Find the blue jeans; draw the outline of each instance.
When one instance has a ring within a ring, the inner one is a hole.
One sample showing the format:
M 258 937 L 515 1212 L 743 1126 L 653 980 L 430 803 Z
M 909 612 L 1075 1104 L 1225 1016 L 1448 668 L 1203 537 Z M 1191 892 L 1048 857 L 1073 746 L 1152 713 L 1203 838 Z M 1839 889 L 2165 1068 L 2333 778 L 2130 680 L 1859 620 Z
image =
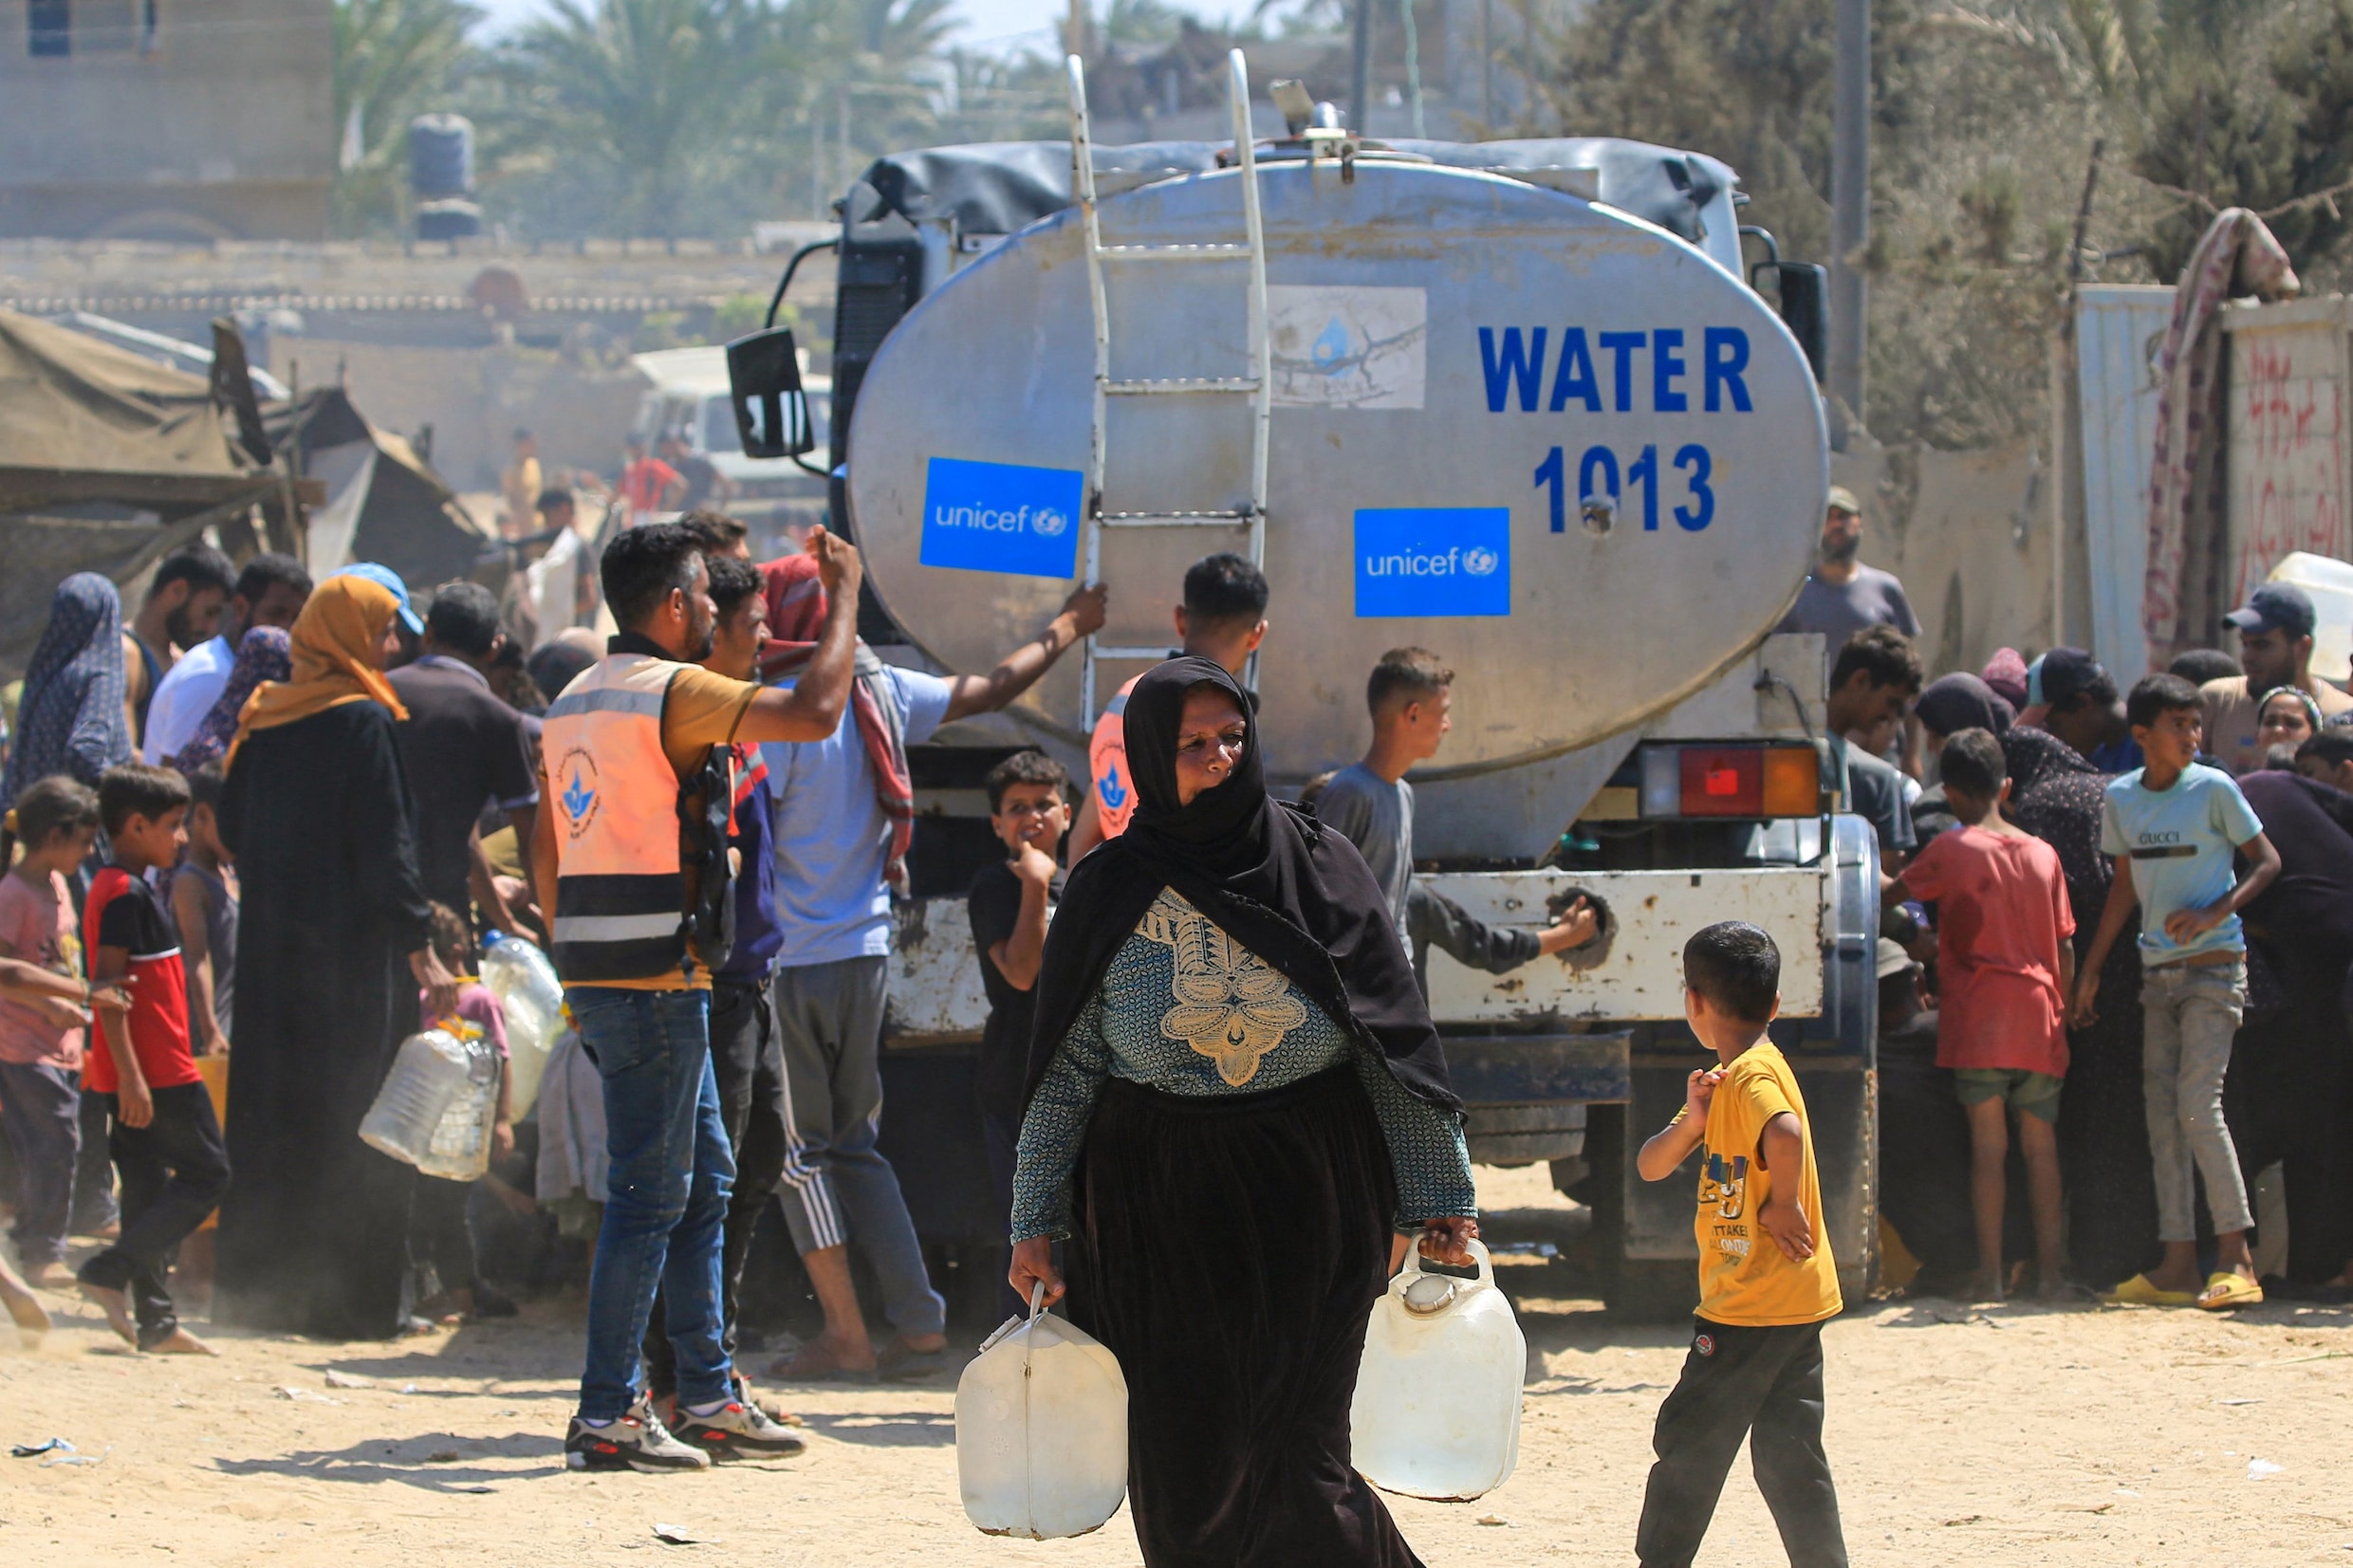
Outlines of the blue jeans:
M 667 1332 L 676 1358 L 678 1399 L 684 1405 L 707 1404 L 732 1397 L 721 1309 L 722 1234 L 734 1171 L 711 1062 L 708 992 L 697 990 L 649 991 L 580 986 L 565 993 L 584 1049 L 597 1065 L 602 1081 L 610 1164 L 609 1191 L 591 1269 L 584 1367 L 579 1413 L 587 1420 L 621 1417 L 636 1399 L 641 1341 L 658 1286 L 664 1297 Z

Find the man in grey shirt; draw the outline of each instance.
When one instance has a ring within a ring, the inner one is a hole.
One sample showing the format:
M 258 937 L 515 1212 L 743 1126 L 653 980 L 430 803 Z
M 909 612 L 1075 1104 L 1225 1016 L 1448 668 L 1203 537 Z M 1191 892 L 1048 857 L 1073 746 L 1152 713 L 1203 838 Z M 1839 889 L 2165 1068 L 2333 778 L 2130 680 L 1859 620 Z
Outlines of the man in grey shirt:
M 1871 821 L 1877 833 L 1884 870 L 1892 876 L 1918 844 L 1902 788 L 1902 776 L 1891 765 L 1848 744 L 1844 736 L 1900 715 L 1921 688 L 1922 667 L 1910 640 L 1891 626 L 1880 625 L 1856 633 L 1836 650 L 1825 713 L 1844 809 Z
M 1859 557 L 1864 529 L 1858 501 L 1850 490 L 1834 486 L 1827 492 L 1818 564 L 1806 581 L 1794 604 L 1775 629 L 1779 633 L 1820 633 L 1833 657 L 1855 633 L 1874 625 L 1887 625 L 1915 640 L 1920 636 L 1921 627 L 1899 580 L 1891 573 L 1861 563 Z
M 1324 787 L 1315 807 L 1319 820 L 1343 835 L 1359 849 L 1387 898 L 1397 929 L 1405 931 L 1413 865 L 1414 791 L 1403 776 L 1412 765 L 1435 756 L 1450 728 L 1452 671 L 1428 650 L 1407 646 L 1384 653 L 1367 681 L 1367 701 L 1373 723 L 1373 740 L 1363 759 L 1338 771 Z

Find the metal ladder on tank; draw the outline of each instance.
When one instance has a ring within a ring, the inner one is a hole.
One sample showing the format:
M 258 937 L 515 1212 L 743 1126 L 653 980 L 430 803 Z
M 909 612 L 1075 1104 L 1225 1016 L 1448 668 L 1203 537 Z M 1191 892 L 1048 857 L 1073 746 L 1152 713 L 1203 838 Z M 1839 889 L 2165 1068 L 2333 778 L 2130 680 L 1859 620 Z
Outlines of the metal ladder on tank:
M 1243 52 L 1237 48 L 1229 55 L 1229 85 L 1246 237 L 1241 243 L 1105 246 L 1102 238 L 1083 61 L 1074 54 L 1066 59 L 1072 119 L 1073 184 L 1083 217 L 1094 340 L 1092 418 L 1086 482 L 1085 581 L 1100 581 L 1102 531 L 1112 528 L 1248 526 L 1248 560 L 1263 568 L 1271 403 L 1270 356 L 1263 222 L 1250 117 L 1249 81 Z M 1130 397 L 1246 397 L 1251 399 L 1252 438 L 1250 502 L 1238 509 L 1204 511 L 1108 511 L 1103 508 L 1108 399 Z M 1112 377 L 1106 266 L 1178 262 L 1246 264 L 1251 373 L 1235 378 L 1117 379 Z M 1088 637 L 1082 663 L 1082 730 L 1095 723 L 1100 660 L 1160 660 L 1166 646 L 1118 646 Z M 1253 654 L 1244 681 L 1255 685 L 1257 656 Z

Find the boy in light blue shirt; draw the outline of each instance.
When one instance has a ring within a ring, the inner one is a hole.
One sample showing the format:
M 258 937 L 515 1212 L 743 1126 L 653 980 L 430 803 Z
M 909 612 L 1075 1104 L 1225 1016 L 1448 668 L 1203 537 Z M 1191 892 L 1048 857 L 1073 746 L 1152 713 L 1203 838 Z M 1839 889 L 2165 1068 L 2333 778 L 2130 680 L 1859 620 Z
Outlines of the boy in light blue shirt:
M 2280 858 L 2232 777 L 2196 761 L 2202 736 L 2202 703 L 2197 689 L 2178 676 L 2157 673 L 2134 686 L 2126 716 L 2146 765 L 2108 784 L 2103 808 L 2102 850 L 2114 858 L 2115 878 L 2090 950 L 2079 968 L 2073 1021 L 2081 1027 L 2093 1022 L 2100 969 L 2138 905 L 2141 908 L 2144 1095 L 2164 1259 L 2157 1270 L 2135 1276 L 2105 1298 L 2112 1301 L 2230 1308 L 2262 1301 L 2248 1239 L 2252 1221 L 2238 1160 L 2222 1111 L 2223 1084 L 2246 997 L 2245 940 L 2238 913 L 2279 875 Z M 2196 1251 L 2195 1176 L 2203 1175 L 2216 1236 L 2218 1267 L 2200 1289 Z M 2251 865 L 2243 878 L 2234 872 L 2238 854 Z

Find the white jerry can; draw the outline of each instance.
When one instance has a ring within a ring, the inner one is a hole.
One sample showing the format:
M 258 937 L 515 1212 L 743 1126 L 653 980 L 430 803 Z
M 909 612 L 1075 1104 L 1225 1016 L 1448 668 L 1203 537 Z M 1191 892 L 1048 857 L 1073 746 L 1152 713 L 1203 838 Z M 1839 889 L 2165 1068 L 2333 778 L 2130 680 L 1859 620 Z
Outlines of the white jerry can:
M 1491 1259 L 1482 1244 L 1470 1244 L 1480 1270 L 1473 1281 L 1422 1271 L 1419 1247 L 1409 1247 L 1405 1264 L 1373 1309 L 1351 1409 L 1353 1460 L 1358 1471 L 1384 1490 L 1438 1501 L 1470 1501 L 1503 1484 L 1516 1466 L 1527 1342 L 1508 1300 L 1494 1282 Z
M 955 1405 L 955 1440 L 960 1488 L 967 1518 L 985 1533 L 1042 1540 L 1084 1535 L 1103 1526 L 1124 1497 L 1127 1469 L 1127 1389 L 1117 1360 L 1097 1339 L 1042 1308 L 1042 1284 L 1035 1289 L 1028 1319 L 1010 1319 L 984 1344 L 959 1378 Z

